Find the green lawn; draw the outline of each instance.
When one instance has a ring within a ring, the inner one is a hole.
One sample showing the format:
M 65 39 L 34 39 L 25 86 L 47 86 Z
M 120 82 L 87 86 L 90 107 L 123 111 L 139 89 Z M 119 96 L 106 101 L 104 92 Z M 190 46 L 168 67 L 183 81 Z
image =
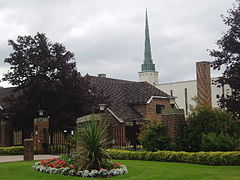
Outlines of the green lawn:
M 116 162 L 120 162 L 126 165 L 129 171 L 126 175 L 109 178 L 115 180 L 119 179 L 142 180 L 188 180 L 192 179 L 197 180 L 240 180 L 240 166 L 211 166 L 190 164 L 180 163 L 156 162 L 149 161 L 129 160 L 119 160 Z M 90 178 L 83 178 L 67 176 L 53 175 L 32 171 L 31 165 L 35 162 L 12 162 L 10 163 L 0 163 L 0 180 L 53 180 L 86 179 L 92 179 Z

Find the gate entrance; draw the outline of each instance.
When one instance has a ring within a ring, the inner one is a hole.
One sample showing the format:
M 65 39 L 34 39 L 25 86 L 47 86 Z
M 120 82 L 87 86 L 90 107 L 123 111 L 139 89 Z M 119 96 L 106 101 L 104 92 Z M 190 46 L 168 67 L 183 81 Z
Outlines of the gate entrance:
M 70 140 L 70 136 L 73 136 L 74 134 L 74 129 L 66 129 L 62 130 L 51 130 L 49 133 L 49 139 L 48 150 L 50 154 L 59 154 L 70 153 L 71 147 Z

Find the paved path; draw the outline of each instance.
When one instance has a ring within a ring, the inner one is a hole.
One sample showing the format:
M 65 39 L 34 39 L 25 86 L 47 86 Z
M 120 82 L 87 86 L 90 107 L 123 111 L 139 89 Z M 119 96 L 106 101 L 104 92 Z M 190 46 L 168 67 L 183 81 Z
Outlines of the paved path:
M 0 156 L 0 163 L 3 162 L 10 162 L 19 161 L 23 161 L 23 155 L 14 155 L 10 156 Z M 34 160 L 50 159 L 51 158 L 57 158 L 60 156 L 54 155 L 34 155 Z

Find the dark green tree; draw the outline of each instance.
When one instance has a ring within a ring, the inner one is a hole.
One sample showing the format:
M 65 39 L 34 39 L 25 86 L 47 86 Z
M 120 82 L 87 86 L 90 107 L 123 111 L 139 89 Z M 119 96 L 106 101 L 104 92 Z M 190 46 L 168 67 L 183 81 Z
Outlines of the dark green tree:
M 154 151 L 163 150 L 167 149 L 167 145 L 168 145 L 170 139 L 168 138 L 167 131 L 166 127 L 161 123 L 163 122 L 153 119 L 149 120 L 148 121 L 142 128 L 139 136 L 139 140 L 143 147 L 145 149 L 149 151 Z
M 201 146 L 202 138 L 204 134 L 215 133 L 216 135 L 220 135 L 222 133 L 230 136 L 236 139 L 239 139 L 240 135 L 240 131 L 239 130 L 240 126 L 240 122 L 232 118 L 232 114 L 225 112 L 227 111 L 216 109 L 212 109 L 207 106 L 197 106 L 193 111 L 191 115 L 188 117 L 186 126 L 183 131 L 187 134 L 186 139 L 182 142 L 184 143 L 188 142 L 188 146 L 187 150 L 192 151 L 199 151 L 201 150 Z M 186 148 L 185 144 L 182 145 Z
M 225 33 L 221 39 L 217 41 L 218 49 L 210 51 L 210 55 L 216 59 L 212 63 L 212 67 L 217 70 L 224 69 L 223 76 L 219 78 L 220 79 L 216 82 L 220 85 L 228 84 L 232 88 L 232 93 L 226 97 L 222 96 L 219 101 L 222 107 L 226 107 L 228 111 L 234 112 L 235 117 L 240 118 L 240 1 L 236 0 L 236 4 L 234 5 L 233 9 L 228 10 L 228 16 L 223 16 L 223 20 L 225 24 L 230 27 L 226 33 Z
M 96 104 L 100 97 L 98 93 L 91 88 L 87 77 L 82 77 L 76 68 L 76 64 L 74 60 L 74 54 L 66 49 L 61 43 L 53 43 L 49 41 L 45 34 L 41 33 L 37 33 L 34 37 L 30 36 L 19 36 L 16 42 L 12 40 L 9 40 L 9 45 L 13 47 L 13 52 L 10 53 L 10 57 L 5 59 L 5 62 L 10 64 L 10 69 L 4 76 L 3 80 L 7 81 L 16 87 L 13 94 L 4 100 L 9 104 L 8 111 L 11 113 L 9 117 L 16 129 L 22 129 L 27 134 L 32 131 L 33 119 L 37 114 L 37 110 L 41 109 L 45 110 L 46 114 L 50 116 L 50 128 L 56 129 L 63 128 L 67 128 L 75 125 L 76 118 L 82 115 L 90 113 L 92 108 Z
M 230 151 L 235 149 L 237 145 L 237 141 L 236 139 L 232 137 L 227 134 L 222 133 L 218 134 L 214 133 L 209 133 L 207 134 L 203 134 L 201 144 L 201 150 L 204 151 Z

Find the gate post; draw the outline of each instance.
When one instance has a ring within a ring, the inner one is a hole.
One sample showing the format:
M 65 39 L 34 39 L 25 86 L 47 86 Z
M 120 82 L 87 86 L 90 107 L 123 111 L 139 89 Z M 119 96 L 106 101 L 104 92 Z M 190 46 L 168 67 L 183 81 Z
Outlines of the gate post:
M 34 160 L 34 152 L 33 143 L 33 139 L 24 139 L 24 161 L 30 161 Z
M 39 117 L 35 118 L 34 119 L 34 146 L 36 149 L 37 153 L 41 154 L 46 153 L 47 153 L 49 140 L 49 118 L 43 116 L 43 112 L 41 111 L 39 111 Z

